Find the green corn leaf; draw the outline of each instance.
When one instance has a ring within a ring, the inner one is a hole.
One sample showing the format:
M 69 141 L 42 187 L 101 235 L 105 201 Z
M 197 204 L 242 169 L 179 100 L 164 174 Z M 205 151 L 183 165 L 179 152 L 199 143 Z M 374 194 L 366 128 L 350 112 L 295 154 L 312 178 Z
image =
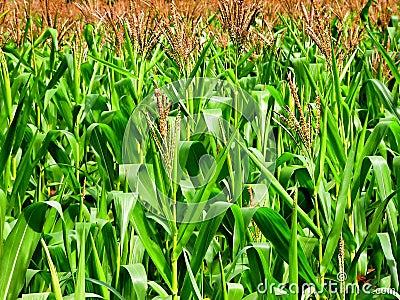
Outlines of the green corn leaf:
M 271 185 L 282 198 L 285 202 L 285 203 L 291 207 L 293 207 L 293 200 L 284 188 L 275 177 L 268 169 L 264 162 L 261 161 L 258 156 L 253 153 L 254 149 L 247 149 L 243 144 L 242 146 L 247 153 L 251 159 L 265 176 L 271 181 Z M 317 236 L 321 236 L 321 232 L 305 212 L 300 208 L 298 208 L 298 213 L 300 220 L 306 224 Z
M 224 212 L 215 217 L 205 221 L 201 223 L 200 231 L 196 240 L 193 253 L 197 254 L 193 256 L 191 262 L 191 269 L 194 276 L 196 276 L 198 271 L 205 256 L 208 247 L 207 246 L 211 244 L 211 241 L 214 237 L 221 223 L 224 216 Z M 187 274 L 184 281 L 182 288 L 182 292 L 180 296 L 184 299 L 189 299 L 192 289 L 189 275 Z M 230 203 L 217 202 L 211 206 L 208 214 L 214 215 L 214 209 L 217 211 L 224 211 L 230 207 Z M 192 232 L 194 229 L 194 225 L 190 223 Z M 183 250 L 177 250 L 179 254 Z
M 157 283 L 153 281 L 149 281 L 148 283 L 151 288 L 162 298 L 160 299 L 165 299 L 169 297 L 168 293 Z
M 0 48 L 0 72 L 1 76 L 0 83 L 0 87 L 3 95 L 3 99 L 8 119 L 12 121 L 12 97 L 10 79 L 9 73 L 6 61 L 4 55 L 3 51 Z
M 89 234 L 90 227 L 90 223 L 77 222 L 76 225 L 77 238 L 78 260 L 78 267 L 77 271 L 75 291 L 74 298 L 76 300 L 80 299 L 84 299 L 86 294 L 85 282 L 86 278 L 86 249 L 85 245 Z
M 396 116 L 399 121 L 400 119 L 400 114 L 398 110 L 397 105 L 395 105 L 392 93 L 389 90 L 382 82 L 377 79 L 370 79 L 364 83 L 371 88 L 375 93 L 386 109 Z
M 231 300 L 241 300 L 243 297 L 244 293 L 244 289 L 241 283 L 227 283 L 228 295 L 228 299 Z
M 170 289 L 172 288 L 171 282 L 172 274 L 171 269 L 168 264 L 162 250 L 158 244 L 154 241 L 153 241 L 147 218 L 146 217 L 141 203 L 137 202 L 133 210 L 133 214 L 131 214 L 131 219 L 134 225 L 135 229 L 139 236 L 147 252 L 151 258 L 161 276 Z
M 6 132 L 4 143 L 1 148 L 0 155 L 0 165 L 5 166 L 7 161 L 9 157 L 12 152 L 17 152 L 17 149 L 13 149 L 14 144 L 16 140 L 23 137 L 27 125 L 27 121 L 31 110 L 30 105 L 33 102 L 31 97 L 26 98 L 22 97 L 16 109 L 13 119 Z
M 96 279 L 90 278 L 86 278 L 86 281 L 99 285 L 104 287 L 113 293 L 117 299 L 124 300 L 126 299 L 117 291 L 117 290 L 107 283 Z
M 229 149 L 235 139 L 235 134 L 233 134 L 225 147 L 218 157 L 216 161 L 216 168 L 210 172 L 205 176 L 207 184 L 204 184 L 201 189 L 196 192 L 193 202 L 196 203 L 205 204 L 208 198 L 212 191 L 215 182 L 222 169 L 227 158 L 229 153 Z M 199 216 L 202 212 L 199 206 L 195 206 L 193 210 L 187 212 L 184 222 L 179 228 L 178 237 L 178 246 L 175 255 L 179 256 L 183 248 L 186 244 L 192 234 L 194 229 L 196 225 L 193 223 L 193 220 L 197 221 Z M 213 206 L 213 209 L 222 209 L 219 214 L 223 213 L 225 208 L 224 203 L 220 205 Z M 206 213 L 209 214 L 210 212 Z
M 51 294 L 49 292 L 45 292 L 43 293 L 34 293 L 26 294 L 22 295 L 22 300 L 47 300 L 50 296 Z
M 339 240 L 342 230 L 343 223 L 345 216 L 345 211 L 347 206 L 349 194 L 349 190 L 351 182 L 354 165 L 356 143 L 352 145 L 352 146 L 345 168 L 343 172 L 343 178 L 340 187 L 338 199 L 336 207 L 335 218 L 334 222 L 328 237 L 327 243 L 325 249 L 326 249 L 322 259 L 321 268 L 320 267 L 321 276 L 325 274 L 328 268 L 334 253 L 338 244 Z
M 130 218 L 131 212 L 136 203 L 137 196 L 131 193 L 114 193 L 113 195 L 117 221 L 119 219 L 120 241 L 120 254 L 122 258 L 124 250 L 124 243 L 126 236 Z
M 185 260 L 186 267 L 188 271 L 188 275 L 190 279 L 191 284 L 194 291 L 195 297 L 196 295 L 196 299 L 200 300 L 203 298 L 201 294 L 200 290 L 195 279 L 195 277 L 191 269 L 189 260 L 188 255 L 188 253 L 184 248 L 183 252 Z
M 2 257 L 3 249 L 3 244 L 4 230 L 5 220 L 7 205 L 7 199 L 6 195 L 2 189 L 0 189 L 0 258 Z
M 387 263 L 390 269 L 394 290 L 398 290 L 399 286 L 398 269 L 396 260 L 393 255 L 392 246 L 389 235 L 388 233 L 377 233 L 383 252 L 387 261 Z
M 104 242 L 104 246 L 105 256 L 111 271 L 111 274 L 117 278 L 119 273 L 121 261 L 120 263 L 120 252 L 118 248 L 118 244 L 116 232 L 116 228 L 110 222 L 106 222 L 101 228 L 101 232 Z
M 231 206 L 230 207 L 234 217 L 234 223 L 233 242 L 232 253 L 232 257 L 235 257 L 240 250 L 241 249 L 245 246 L 247 241 L 245 240 L 247 239 L 245 231 L 246 226 L 244 225 L 244 221 L 241 209 L 240 208 L 237 204 L 235 204 Z
M 137 79 L 137 77 L 127 70 L 126 70 L 99 57 L 96 57 L 90 54 L 87 56 L 94 60 L 105 65 L 113 70 L 114 70 L 122 75 L 127 76 L 127 77 Z
M 367 31 L 375 46 L 380 54 L 382 55 L 398 83 L 400 82 L 400 73 L 398 67 L 389 54 L 379 41 L 375 38 L 374 34 L 369 27 L 369 26 L 364 27 Z M 369 0 L 368 2 L 369 6 L 373 0 Z
M 95 123 L 90 125 L 87 129 L 86 140 L 86 145 L 92 145 L 98 156 L 101 162 L 104 172 L 102 172 L 103 178 L 109 190 L 111 189 L 113 181 L 115 177 L 114 162 L 112 155 L 107 145 L 108 142 L 111 145 L 113 150 L 114 156 L 117 161 L 121 161 L 121 151 L 122 147 L 121 142 L 116 136 L 112 129 L 108 125 L 99 123 Z
M 47 260 L 49 267 L 51 275 L 51 279 L 52 289 L 56 300 L 62 300 L 62 293 L 58 276 L 57 271 L 54 265 L 48 248 L 44 240 L 42 239 L 41 238 L 41 243 L 46 255 Z
M 214 37 L 212 37 L 207 43 L 204 47 L 202 52 L 200 56 L 197 60 L 195 65 L 188 78 L 194 78 L 199 68 L 204 61 L 206 55 L 214 40 Z
M 23 286 L 26 274 L 31 258 L 40 238 L 44 223 L 47 209 L 47 205 L 44 203 L 36 203 L 25 208 L 11 232 L 8 236 L 4 244 L 3 253 L 0 259 L 0 299 L 16 299 Z
M 363 186 L 369 169 L 372 167 L 375 174 L 375 179 L 377 184 L 378 190 L 381 200 L 386 199 L 392 191 L 391 177 L 390 170 L 388 166 L 387 162 L 383 157 L 377 156 L 369 156 L 364 159 L 362 166 L 361 173 L 361 186 Z
M 35 40 L 34 47 L 36 47 L 44 41 L 49 37 L 51 37 L 52 41 L 52 48 L 50 54 L 50 62 L 49 60 L 50 66 L 50 68 L 52 71 L 55 61 L 56 52 L 58 51 L 58 33 L 56 29 L 52 28 L 47 28 L 42 34 L 41 36 L 40 36 Z
M 262 207 L 256 211 L 253 217 L 257 225 L 263 234 L 274 246 L 279 256 L 288 263 L 290 262 L 289 253 L 291 236 L 291 232 L 285 220 L 277 212 L 270 208 Z M 299 266 L 298 274 L 308 283 L 313 283 L 320 291 L 320 286 L 313 272 L 301 247 L 298 247 L 298 268 Z
M 353 278 L 356 274 L 356 268 L 358 260 L 362 253 L 366 248 L 366 247 L 372 243 L 376 236 L 380 228 L 383 214 L 387 206 L 391 199 L 399 193 L 400 188 L 392 193 L 385 199 L 381 201 L 379 205 L 373 213 L 372 220 L 368 227 L 368 231 L 366 236 L 362 243 L 355 254 L 347 273 L 348 273 L 348 277 Z
M 96 246 L 95 242 L 91 233 L 89 233 L 90 240 L 91 242 L 92 254 L 94 262 L 94 273 L 100 282 L 106 282 L 106 277 L 99 256 Z M 109 291 L 106 286 L 100 284 L 101 295 L 102 295 L 104 299 L 110 299 L 110 295 Z
M 369 18 L 368 13 L 369 15 L 369 10 L 372 4 L 372 2 L 375 2 L 375 0 L 368 0 L 368 1 L 363 8 L 360 13 L 360 18 L 362 22 L 366 25 L 369 23 Z
M 136 296 L 136 299 L 146 299 L 146 292 L 148 287 L 147 282 L 147 276 L 146 271 L 143 265 L 139 263 L 135 264 L 129 265 L 122 265 L 122 266 L 129 274 L 133 288 L 133 290 Z

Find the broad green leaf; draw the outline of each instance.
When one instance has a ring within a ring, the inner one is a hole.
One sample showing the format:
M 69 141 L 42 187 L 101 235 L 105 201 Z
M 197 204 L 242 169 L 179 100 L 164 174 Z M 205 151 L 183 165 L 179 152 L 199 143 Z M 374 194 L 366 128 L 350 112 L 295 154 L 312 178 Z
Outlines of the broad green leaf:
M 188 211 L 185 215 L 184 223 L 179 226 L 178 239 L 178 246 L 174 254 L 178 257 L 192 234 L 194 229 L 196 226 L 192 221 L 198 221 L 199 217 L 202 212 L 201 205 L 205 205 L 208 198 L 213 190 L 214 185 L 227 159 L 229 152 L 230 147 L 235 139 L 236 134 L 232 134 L 228 142 L 219 155 L 216 161 L 216 166 L 215 170 L 210 170 L 206 177 L 207 184 L 204 184 L 201 189 L 196 192 L 193 202 L 200 204 L 197 206 L 193 206 L 193 209 Z M 213 216 L 220 216 L 230 204 L 226 202 L 221 201 L 215 203 L 218 205 L 212 205 L 212 209 L 207 212 L 207 215 L 211 215 L 211 211 Z
M 240 250 L 241 249 L 247 244 L 247 239 L 245 231 L 246 226 L 244 225 L 244 221 L 241 209 L 240 208 L 237 204 L 235 204 L 231 206 L 230 207 L 234 217 L 234 223 L 233 242 L 232 253 L 232 257 L 235 257 Z
M 184 249 L 183 251 L 186 267 L 188 271 L 188 275 L 190 279 L 191 284 L 194 291 L 194 293 L 197 299 L 200 300 L 203 298 L 201 294 L 200 290 L 198 286 L 194 275 L 191 269 L 189 260 L 188 256 L 188 252 Z
M 381 244 L 382 249 L 387 261 L 388 266 L 389 266 L 392 278 L 392 281 L 394 285 L 393 287 L 398 291 L 399 285 L 398 269 L 396 260 L 394 257 L 390 240 L 389 234 L 387 233 L 377 233 L 377 235 Z
M 336 207 L 334 223 L 328 236 L 324 254 L 322 260 L 320 271 L 323 276 L 328 269 L 330 263 L 339 241 L 345 216 L 345 213 L 348 202 L 348 198 L 350 195 L 350 187 L 354 165 L 355 153 L 356 145 L 353 144 L 344 170 L 339 192 L 338 199 Z
M 253 217 L 257 225 L 263 234 L 274 246 L 279 256 L 289 264 L 289 252 L 291 236 L 290 229 L 282 216 L 272 209 L 263 206 L 256 211 Z M 299 268 L 298 273 L 307 283 L 314 283 L 318 287 L 320 286 L 316 279 L 316 278 L 301 247 L 298 247 L 298 266 Z
M 192 272 L 195 277 L 200 268 L 207 251 L 208 245 L 210 245 L 211 241 L 214 237 L 221 223 L 224 216 L 224 213 L 221 214 L 217 214 L 215 217 L 201 223 L 201 225 L 199 233 L 195 243 L 193 252 L 195 254 L 192 258 L 190 263 Z M 190 278 L 188 274 L 186 274 L 182 289 L 181 295 L 180 296 L 184 299 L 189 299 L 192 292 L 192 287 L 190 282 Z M 221 206 L 223 211 L 228 209 L 231 204 L 229 203 L 224 203 L 218 202 L 213 204 L 208 212 L 209 215 L 214 215 L 213 209 L 215 208 L 217 211 L 221 211 Z M 192 231 L 195 228 L 191 228 Z M 193 226 L 193 224 L 189 224 Z
M 116 217 L 119 223 L 120 237 L 120 254 L 122 258 L 124 249 L 124 244 L 130 219 L 131 212 L 136 203 L 137 199 L 137 195 L 130 193 L 118 193 L 113 193 L 114 203 L 116 213 Z
M 382 201 L 387 198 L 392 191 L 391 177 L 391 173 L 386 160 L 382 157 L 378 156 L 369 156 L 364 159 L 362 166 L 361 175 L 361 186 L 364 186 L 364 182 L 370 168 L 372 168 L 375 174 L 375 178 L 377 185 L 379 194 Z
M 194 78 L 199 68 L 204 61 L 207 53 L 210 47 L 214 41 L 214 37 L 212 37 L 203 48 L 203 50 L 200 56 L 197 60 L 195 65 L 188 78 Z
M 70 163 L 70 160 L 66 153 L 62 151 L 58 145 L 53 142 L 56 137 L 63 133 L 63 131 L 56 130 L 52 130 L 46 133 L 46 137 L 42 140 L 40 135 L 37 133 L 33 136 L 18 166 L 17 172 L 17 176 L 14 183 L 14 187 L 12 191 L 10 200 L 11 204 L 9 210 L 11 210 L 17 202 L 18 199 L 23 199 L 34 169 L 42 158 L 50 151 L 55 159 L 59 159 L 61 163 Z M 71 174 L 71 179 L 73 183 L 73 187 L 76 188 L 80 185 L 71 167 L 66 170 Z M 35 157 L 32 160 L 32 149 L 36 143 L 42 143 Z
M 369 23 L 369 12 L 372 2 L 375 2 L 375 0 L 368 0 L 368 1 L 363 8 L 360 13 L 360 18 L 362 22 L 366 25 Z
M 153 235 L 149 226 L 149 222 L 146 217 L 141 203 L 137 202 L 131 215 L 131 221 L 133 222 L 135 229 L 141 240 L 147 252 L 160 273 L 161 277 L 162 277 L 170 289 L 171 287 L 171 282 L 172 274 L 170 266 L 167 262 L 162 250 L 158 244 L 153 240 Z
M 8 159 L 12 151 L 17 152 L 13 147 L 15 141 L 19 136 L 23 136 L 26 128 L 27 122 L 28 117 L 30 113 L 29 105 L 32 103 L 32 99 L 30 97 L 26 100 L 23 96 L 17 106 L 13 119 L 11 123 L 7 129 L 5 138 L 4 143 L 1 148 L 0 157 L 0 165 L 5 166 Z
M 56 300 L 62 300 L 62 293 L 58 276 L 57 271 L 54 265 L 48 248 L 44 240 L 42 239 L 41 238 L 41 243 L 46 255 L 47 260 L 49 267 L 51 275 L 51 277 L 52 289 Z
M 101 234 L 104 241 L 104 256 L 106 257 L 107 265 L 110 269 L 112 276 L 118 276 L 119 274 L 121 261 L 120 263 L 120 252 L 118 248 L 118 243 L 116 231 L 116 227 L 111 224 L 108 220 L 101 229 Z M 103 266 L 106 266 L 105 261 L 103 261 Z
M 89 54 L 88 56 L 92 59 L 98 62 L 103 64 L 108 67 L 125 76 L 132 78 L 137 78 L 132 73 L 118 66 L 103 59 L 102 58 L 93 56 L 94 55 Z
M 71 294 L 63 297 L 63 300 L 67 300 L 84 299 L 89 298 L 89 299 L 93 298 L 98 299 L 103 299 L 100 295 L 93 293 L 85 293 L 82 298 L 76 298 L 78 297 L 75 292 Z
M 157 283 L 153 281 L 149 281 L 148 284 L 162 299 L 168 298 L 169 296 L 169 294 Z
M 265 176 L 271 181 L 271 185 L 282 198 L 285 202 L 285 203 L 291 207 L 293 207 L 293 200 L 284 188 L 270 171 L 269 171 L 267 166 L 265 166 L 265 162 L 261 161 L 255 153 L 253 153 L 257 151 L 254 149 L 248 149 L 243 145 L 242 145 L 247 153 L 251 159 Z M 301 221 L 305 223 L 317 236 L 321 236 L 321 232 L 305 212 L 300 208 L 298 208 L 298 215 Z
M 370 79 L 364 83 L 371 88 L 375 93 L 377 97 L 387 110 L 396 116 L 399 121 L 400 119 L 400 114 L 397 106 L 395 102 L 394 103 L 394 98 L 392 94 L 389 90 L 387 86 L 385 86 L 383 82 L 382 82 L 377 79 Z
M 356 268 L 357 263 L 363 251 L 371 244 L 379 230 L 381 225 L 383 213 L 391 199 L 399 192 L 399 189 L 392 193 L 385 199 L 380 202 L 378 207 L 375 210 L 372 217 L 372 220 L 368 227 L 368 231 L 366 236 L 362 243 L 355 254 L 353 259 L 349 268 L 348 275 L 351 279 L 355 276 Z
M 99 282 L 105 282 L 107 281 L 99 256 L 93 237 L 91 233 L 89 233 L 89 237 L 91 242 L 92 253 L 94 268 L 93 274 L 97 277 Z M 100 292 L 104 299 L 110 299 L 110 295 L 109 291 L 105 285 L 99 284 L 100 286 L 101 291 Z
M 88 281 L 98 285 L 102 286 L 106 288 L 114 294 L 117 298 L 121 300 L 125 300 L 121 294 L 114 288 L 107 283 L 102 281 L 91 278 L 86 278 L 86 281 Z
M 4 55 L 3 51 L 0 49 L 0 73 L 1 75 L 0 86 L 3 96 L 5 109 L 7 113 L 7 116 L 10 121 L 12 120 L 12 97 L 10 79 L 9 73 L 6 61 Z
M 3 240 L 5 235 L 4 234 L 4 226 L 6 213 L 7 201 L 6 195 L 2 189 L 0 189 L 0 258 L 2 257 L 3 249 Z
M 398 67 L 389 54 L 379 41 L 377 41 L 374 35 L 374 34 L 369 27 L 370 26 L 365 27 L 369 35 L 378 51 L 383 57 L 388 65 L 395 78 L 398 83 L 400 82 L 400 73 Z M 373 1 L 369 0 L 368 4 L 371 5 L 369 4 Z
M 137 264 L 127 265 L 122 265 L 122 266 L 129 274 L 133 288 L 134 291 L 136 295 L 136 299 L 146 299 L 146 292 L 148 287 L 147 284 L 147 276 L 146 271 L 143 265 L 138 263 Z
M 86 294 L 85 288 L 86 270 L 86 248 L 85 246 L 87 238 L 89 234 L 90 227 L 90 223 L 78 222 L 80 223 L 76 223 L 76 232 L 78 255 L 78 267 L 77 272 L 75 292 L 74 297 L 76 300 L 80 299 L 84 299 Z
M 49 298 L 50 294 L 49 292 L 45 292 L 43 293 L 37 293 L 23 294 L 22 296 L 22 300 L 47 300 Z
M 231 300 L 241 300 L 243 297 L 244 293 L 244 289 L 241 283 L 227 283 L 228 291 L 228 299 Z
M 257 292 L 253 292 L 255 293 L 252 293 L 243 298 L 243 300 L 258 300 L 259 298 L 259 296 Z
M 360 145 L 359 146 L 359 151 L 356 156 L 357 166 L 356 164 L 356 169 L 354 173 L 354 181 L 352 189 L 352 199 L 356 199 L 356 194 L 360 192 L 360 180 L 365 157 L 374 155 L 379 145 L 386 134 L 389 127 L 392 122 L 380 121 L 374 128 L 368 138 L 366 142 Z M 362 142 L 360 139 L 360 143 Z
M 3 253 L 0 259 L 0 269 L 2 270 L 0 273 L 0 299 L 16 299 L 23 286 L 25 278 L 25 274 L 28 268 L 31 258 L 40 238 L 45 219 L 47 209 L 47 205 L 44 203 L 36 203 L 25 208 L 11 232 L 8 236 L 4 244 Z
M 42 34 L 42 35 L 37 38 L 33 46 L 36 47 L 44 41 L 49 37 L 53 38 L 52 39 L 52 48 L 50 54 L 50 58 L 49 62 L 50 64 L 50 68 L 52 71 L 55 61 L 56 52 L 58 51 L 58 33 L 56 29 L 52 28 L 47 28 Z

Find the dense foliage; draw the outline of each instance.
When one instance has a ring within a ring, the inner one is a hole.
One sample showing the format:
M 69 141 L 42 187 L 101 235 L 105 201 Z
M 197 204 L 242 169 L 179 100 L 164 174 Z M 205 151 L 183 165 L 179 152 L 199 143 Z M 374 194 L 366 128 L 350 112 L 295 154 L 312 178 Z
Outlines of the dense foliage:
M 0 238 L 0 299 L 96 299 L 299 299 L 300 295 L 307 299 L 400 299 L 400 240 L 398 207 L 400 198 L 400 129 L 399 90 L 400 34 L 397 1 L 314 1 L 307 3 L 296 1 L 249 1 L 235 0 L 191 1 L 108 2 L 4 1 L 0 4 Z M 201 91 L 206 93 L 217 79 L 239 89 L 246 101 L 239 108 L 237 92 L 199 101 L 187 94 L 184 102 L 174 101 L 163 87 L 175 82 L 186 83 L 189 78 L 209 78 Z M 216 195 L 223 195 L 223 201 L 211 205 L 206 215 L 188 216 L 185 223 L 177 217 L 177 203 L 204 202 Z M 127 145 L 125 130 L 130 122 L 147 126 L 148 140 Z M 127 172 L 127 157 L 137 146 L 150 171 L 144 174 L 142 166 L 133 173 Z M 222 133 L 220 139 L 212 134 L 192 134 L 189 119 L 197 120 L 211 133 L 219 128 Z M 178 172 L 191 176 L 191 187 L 176 184 Z M 135 115 L 137 109 L 153 104 L 153 114 Z M 160 204 L 160 211 L 149 211 L 144 202 Z M 173 212 L 169 219 L 159 216 L 162 209 Z M 253 104 L 250 114 L 258 117 L 246 118 L 246 106 Z M 164 196 L 173 198 L 171 207 L 163 202 Z M 224 135 L 225 125 L 234 130 Z

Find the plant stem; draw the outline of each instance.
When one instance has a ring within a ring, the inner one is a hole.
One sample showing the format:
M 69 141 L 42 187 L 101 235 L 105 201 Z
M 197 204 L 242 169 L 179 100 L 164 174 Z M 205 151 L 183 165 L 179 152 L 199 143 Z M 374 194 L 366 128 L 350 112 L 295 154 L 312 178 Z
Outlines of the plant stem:
M 172 230 L 173 234 L 173 239 L 172 260 L 171 258 L 172 266 L 172 284 L 173 300 L 178 300 L 178 261 L 179 255 L 177 254 L 178 242 L 177 214 L 177 201 L 178 179 L 178 174 L 177 170 L 178 166 L 178 160 L 179 148 L 178 148 L 180 133 L 180 127 L 173 129 L 176 131 L 175 140 L 175 146 L 173 158 L 172 173 L 170 179 L 171 189 L 173 201 L 173 226 Z
M 172 267 L 172 286 L 173 300 L 178 300 L 178 254 L 177 256 L 176 251 L 178 244 L 178 239 L 177 220 L 176 199 L 176 193 L 174 189 L 174 188 L 172 188 L 173 198 L 173 227 L 174 225 L 173 232 L 173 236 L 172 255 L 171 259 Z M 173 183 L 172 182 L 172 187 L 173 187 Z
M 289 283 L 295 286 L 296 290 L 294 293 L 290 291 L 289 299 L 293 300 L 297 300 L 299 291 L 298 288 L 299 287 L 298 280 L 298 251 L 297 242 L 298 244 L 297 237 L 297 201 L 298 195 L 297 184 L 295 188 L 295 193 L 293 202 L 291 232 L 290 244 L 289 253 Z
M 176 230 L 173 237 L 173 242 L 172 261 L 172 284 L 173 300 L 177 300 L 178 298 L 178 257 L 175 257 L 175 251 L 177 247 L 178 234 L 177 230 Z
M 318 187 L 315 187 L 314 196 L 315 207 L 316 213 L 317 228 L 322 232 L 321 229 L 320 216 L 319 211 L 318 196 Z M 323 250 L 322 235 L 320 235 L 318 239 L 318 253 L 319 267 L 321 267 L 323 256 Z M 322 287 L 324 284 L 324 275 L 321 275 L 320 279 L 320 283 Z

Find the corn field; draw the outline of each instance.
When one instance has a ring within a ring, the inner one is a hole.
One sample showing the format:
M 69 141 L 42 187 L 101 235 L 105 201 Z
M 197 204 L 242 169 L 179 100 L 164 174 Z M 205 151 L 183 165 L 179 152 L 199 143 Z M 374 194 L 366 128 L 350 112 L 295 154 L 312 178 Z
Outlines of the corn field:
M 313 0 L 309 1 L 205 0 L 137 0 L 0 0 L 0 299 L 224 299 L 400 299 L 400 233 L 399 229 L 400 175 L 400 2 L 393 0 Z

